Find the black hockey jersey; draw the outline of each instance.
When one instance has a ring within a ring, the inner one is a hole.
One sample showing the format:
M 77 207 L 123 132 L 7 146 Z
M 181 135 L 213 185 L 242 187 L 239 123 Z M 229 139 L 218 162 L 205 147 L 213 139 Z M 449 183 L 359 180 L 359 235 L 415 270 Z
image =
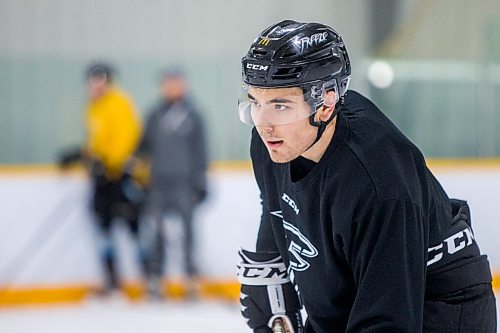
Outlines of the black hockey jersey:
M 272 162 L 266 148 L 255 129 L 252 134 L 251 154 L 255 176 L 261 192 L 263 211 L 257 241 L 257 251 L 279 251 L 287 264 L 290 277 L 296 286 L 308 315 L 306 331 L 319 333 L 371 331 L 384 332 L 422 332 L 424 317 L 424 301 L 436 294 L 455 291 L 470 285 L 492 281 L 486 258 L 481 256 L 467 219 L 453 218 L 450 199 L 429 170 L 421 153 L 375 105 L 355 91 L 349 91 L 337 119 L 334 137 L 321 160 L 300 180 L 292 182 L 291 163 L 278 164 Z

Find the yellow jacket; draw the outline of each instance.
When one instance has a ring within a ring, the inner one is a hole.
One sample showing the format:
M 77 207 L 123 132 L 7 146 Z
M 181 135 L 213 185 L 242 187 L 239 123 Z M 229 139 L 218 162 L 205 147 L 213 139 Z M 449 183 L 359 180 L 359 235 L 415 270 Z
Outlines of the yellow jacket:
M 130 98 L 123 92 L 115 88 L 111 88 L 107 93 L 97 100 L 89 103 L 86 113 L 85 120 L 87 134 L 86 153 L 89 158 L 99 160 L 104 166 L 109 179 L 117 179 L 122 175 L 123 169 L 126 163 L 135 150 L 141 137 L 142 127 L 140 119 Z

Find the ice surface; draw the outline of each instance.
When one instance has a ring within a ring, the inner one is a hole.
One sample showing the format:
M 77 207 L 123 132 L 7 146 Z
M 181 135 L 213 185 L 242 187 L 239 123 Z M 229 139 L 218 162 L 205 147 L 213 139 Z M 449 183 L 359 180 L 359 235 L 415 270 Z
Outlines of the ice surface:
M 239 306 L 235 303 L 207 302 L 193 303 L 170 302 L 153 304 L 145 303 L 131 303 L 121 300 L 114 300 L 109 302 L 95 301 L 87 302 L 79 306 L 31 308 L 0 310 L 0 333 L 7 333 L 130 333 L 205 333 L 209 332 L 218 333 L 250 333 L 239 312 Z M 500 298 L 497 293 L 497 318 L 500 313 Z

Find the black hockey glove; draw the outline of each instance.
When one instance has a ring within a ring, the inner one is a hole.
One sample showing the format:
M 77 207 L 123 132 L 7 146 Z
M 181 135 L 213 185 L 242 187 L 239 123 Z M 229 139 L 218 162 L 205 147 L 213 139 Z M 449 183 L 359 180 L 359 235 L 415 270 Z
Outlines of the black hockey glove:
M 247 320 L 248 326 L 256 333 L 270 333 L 274 332 L 285 333 L 302 333 L 302 322 L 300 312 L 300 305 L 298 297 L 293 285 L 288 276 L 285 264 L 278 253 L 259 253 L 251 252 L 241 249 L 239 253 L 241 260 L 238 264 L 238 279 L 241 284 L 241 292 L 240 301 L 242 314 Z
M 64 150 L 64 151 L 60 153 L 57 159 L 57 163 L 58 165 L 61 169 L 65 169 L 74 164 L 83 160 L 82 152 L 81 151 L 81 147 L 75 147 L 73 148 Z

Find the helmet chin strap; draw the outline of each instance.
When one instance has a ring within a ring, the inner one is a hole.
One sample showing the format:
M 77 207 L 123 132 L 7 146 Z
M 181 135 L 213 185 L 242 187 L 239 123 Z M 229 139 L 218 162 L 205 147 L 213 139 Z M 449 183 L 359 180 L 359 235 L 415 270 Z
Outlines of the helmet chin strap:
M 334 110 L 332 114 L 327 121 L 323 122 L 323 121 L 316 122 L 314 119 L 315 113 L 309 116 L 309 120 L 310 124 L 311 125 L 318 128 L 317 134 L 315 139 L 313 142 L 306 150 L 307 151 L 319 141 L 321 137 L 329 123 L 334 119 L 339 112 L 342 106 L 344 101 L 344 97 L 342 96 L 339 101 L 335 104 Z M 320 106 L 324 108 L 324 105 Z

